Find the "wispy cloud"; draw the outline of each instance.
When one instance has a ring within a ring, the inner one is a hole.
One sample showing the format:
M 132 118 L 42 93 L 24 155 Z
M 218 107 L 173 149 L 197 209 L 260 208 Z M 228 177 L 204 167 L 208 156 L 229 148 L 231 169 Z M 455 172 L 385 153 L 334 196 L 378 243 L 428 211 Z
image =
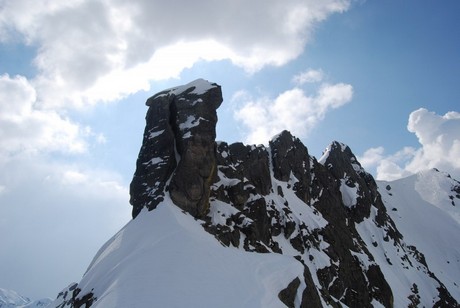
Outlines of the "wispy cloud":
M 313 83 L 322 81 L 324 77 L 324 73 L 321 69 L 319 70 L 310 69 L 296 75 L 292 78 L 292 82 L 293 82 L 298 85 L 302 85 L 306 83 Z
M 416 135 L 421 146 L 416 152 L 413 159 L 407 167 L 408 170 L 414 172 L 427 168 L 438 168 L 444 170 L 456 170 L 460 176 L 460 112 L 449 112 L 442 116 L 421 108 L 411 113 L 409 117 L 408 130 Z

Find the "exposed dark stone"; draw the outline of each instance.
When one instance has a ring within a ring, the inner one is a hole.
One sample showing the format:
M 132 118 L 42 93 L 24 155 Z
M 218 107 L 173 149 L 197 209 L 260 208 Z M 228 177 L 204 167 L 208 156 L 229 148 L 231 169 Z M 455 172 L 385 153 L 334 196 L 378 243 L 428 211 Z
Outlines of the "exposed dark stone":
M 60 301 L 60 303 L 56 305 L 56 308 L 87 308 L 92 307 L 93 303 L 97 301 L 97 299 L 94 295 L 93 290 L 90 292 L 80 296 L 81 291 L 77 283 L 72 284 L 64 290 L 59 293 L 57 297 Z
M 365 273 L 369 282 L 368 288 L 370 291 L 370 295 L 379 302 L 385 307 L 393 307 L 393 295 L 390 287 L 385 279 L 384 275 L 383 275 L 379 266 L 375 265 L 370 265 L 366 273 Z
M 300 285 L 300 280 L 297 276 L 294 280 L 289 283 L 287 287 L 279 292 L 278 296 L 281 301 L 288 307 L 290 308 L 294 308 L 295 306 L 295 297 L 297 293 L 298 288 Z
M 356 204 L 346 204 L 347 210 L 351 212 L 351 215 L 356 222 L 361 222 L 364 218 L 369 217 L 371 205 L 374 203 L 378 195 L 377 186 L 372 176 L 366 172 L 364 170 L 349 147 L 341 143 L 335 141 L 327 148 L 328 153 L 327 157 L 323 163 L 334 178 L 341 181 L 340 185 L 345 185 L 351 188 L 357 189 L 358 196 L 356 200 Z
M 160 202 L 164 200 L 164 189 L 167 181 L 176 167 L 175 148 L 174 150 L 175 138 L 170 121 L 171 113 L 171 105 L 174 99 L 170 96 L 162 95 L 156 95 L 148 99 L 147 104 L 149 107 L 146 117 L 146 126 L 143 137 L 143 141 L 136 164 L 136 170 L 130 186 L 130 193 L 131 197 L 130 202 L 133 206 L 132 215 L 134 219 L 144 207 L 150 210 L 154 209 Z
M 310 159 L 307 148 L 302 143 L 299 139 L 291 135 L 291 133 L 285 130 L 269 142 L 270 146 L 272 158 L 274 177 L 279 180 L 286 182 L 290 180 L 291 174 L 298 180 L 294 185 L 294 190 L 297 196 L 306 203 L 309 203 L 309 189 L 311 180 L 310 167 Z
M 445 286 L 441 284 L 441 286 L 437 288 L 439 293 L 438 296 L 439 296 L 439 300 L 435 303 L 434 302 L 433 308 L 456 307 L 454 308 L 456 308 L 460 307 L 458 303 L 451 295 L 445 287 Z
M 304 265 L 304 275 L 303 275 L 306 286 L 302 294 L 302 298 L 301 305 L 302 308 L 318 308 L 322 307 L 322 305 L 321 300 L 316 287 L 312 278 L 312 275 L 310 271 L 306 265 Z
M 271 226 L 270 219 L 267 212 L 267 205 L 264 199 L 260 198 L 248 203 L 247 206 L 243 212 L 246 217 L 250 218 L 253 222 L 250 227 L 251 232 L 245 235 L 253 242 L 260 241 L 266 245 L 270 245 L 271 240 L 271 236 L 270 227 Z
M 231 168 L 219 169 L 229 178 L 239 178 L 242 182 L 246 178 L 248 183 L 254 186 L 255 189 L 254 194 L 268 195 L 271 190 L 271 181 L 269 167 L 269 157 L 267 149 L 262 146 L 249 146 L 238 142 L 227 146 L 225 142 L 219 145 L 219 154 L 226 150 L 227 155 L 222 165 L 220 163 L 223 157 L 221 156 L 219 163 L 220 166 L 226 166 Z
M 210 187 L 216 171 L 215 148 L 215 126 L 217 122 L 217 116 L 216 111 L 222 101 L 221 87 L 203 80 L 197 80 L 187 85 L 163 91 L 148 99 L 146 104 L 150 107 L 146 119 L 146 127 L 142 146 L 138 158 L 134 177 L 130 187 L 131 201 L 134 219 L 144 207 L 150 210 L 154 209 L 164 198 L 166 184 L 170 178 L 170 185 L 169 189 L 172 200 L 178 206 L 196 217 L 204 217 L 209 205 L 209 199 Z
M 420 302 L 420 297 L 417 285 L 414 282 L 411 290 L 413 293 L 408 297 L 411 302 L 408 306 L 410 308 L 414 308 L 419 306 Z

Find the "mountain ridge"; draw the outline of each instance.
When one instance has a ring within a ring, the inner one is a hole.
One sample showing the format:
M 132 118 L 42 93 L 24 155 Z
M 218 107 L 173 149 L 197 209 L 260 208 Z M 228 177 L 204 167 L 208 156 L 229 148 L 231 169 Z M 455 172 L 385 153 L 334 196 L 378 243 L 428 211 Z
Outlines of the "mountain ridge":
M 440 261 L 439 255 L 425 254 L 417 248 L 420 238 L 409 235 L 414 229 L 398 229 L 412 218 L 401 209 L 404 218 L 398 218 L 394 209 L 404 205 L 404 190 L 391 192 L 391 183 L 382 188 L 362 167 L 349 147 L 337 141 L 332 142 L 319 160 L 309 154 L 302 142 L 286 130 L 271 139 L 267 147 L 215 141 L 216 110 L 222 102 L 221 86 L 199 79 L 188 84 L 160 92 L 147 100 L 146 127 L 131 187 L 131 203 L 133 207 L 133 220 L 101 248 L 78 285 L 72 285 L 61 293 L 54 303 L 55 307 L 105 306 L 122 307 L 139 299 L 138 306 L 145 307 L 152 303 L 167 305 L 188 300 L 197 305 L 202 303 L 249 307 L 343 307 L 415 307 L 419 305 L 442 307 L 457 307 L 460 293 L 455 277 L 460 277 L 459 253 L 454 249 L 449 250 L 449 267 L 437 265 Z M 448 224 L 455 230 L 449 233 L 449 242 L 459 243 L 454 234 L 458 224 L 453 218 Z M 455 186 L 447 198 L 454 206 L 460 195 Z M 261 268 L 254 272 L 257 263 L 272 264 L 274 273 Z M 244 268 L 236 278 L 223 261 L 229 262 L 234 270 Z M 242 289 L 236 286 L 240 280 L 253 282 Z M 131 296 L 119 284 L 127 285 L 136 296 Z M 286 271 L 279 270 L 278 260 L 283 260 Z M 154 271 L 145 256 L 155 259 Z M 173 237 L 191 233 L 188 240 Z M 161 263 L 172 272 L 166 273 L 159 267 Z M 142 291 L 144 284 L 158 286 Z M 445 203 L 445 198 L 437 198 L 436 202 Z M 137 272 L 138 284 L 131 276 Z M 205 284 L 209 293 L 198 287 Z M 243 265 L 248 262 L 254 266 L 248 268 Z M 226 298 L 228 291 L 235 296 Z M 224 280 L 211 274 L 218 273 Z M 433 240 L 430 245 L 439 245 Z M 221 253 L 221 258 L 213 258 Z M 247 295 L 252 290 L 255 295 Z

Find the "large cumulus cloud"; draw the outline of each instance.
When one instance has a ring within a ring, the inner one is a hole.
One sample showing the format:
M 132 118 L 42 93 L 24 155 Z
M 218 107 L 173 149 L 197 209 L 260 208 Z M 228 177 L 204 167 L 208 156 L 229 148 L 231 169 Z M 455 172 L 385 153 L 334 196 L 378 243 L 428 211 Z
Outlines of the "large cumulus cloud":
M 420 143 L 420 147 L 416 148 L 412 147 L 406 147 L 393 154 L 384 154 L 384 147 L 372 148 L 366 151 L 360 159 L 364 166 L 370 168 L 376 167 L 377 179 L 388 180 L 393 180 L 424 170 L 431 168 L 436 168 L 449 173 L 456 179 L 460 179 L 460 113 L 452 111 L 443 115 L 439 115 L 424 108 L 421 108 L 412 112 L 409 117 L 407 127 L 410 132 L 414 133 Z
M 350 5 L 349 0 L 325 0 L 319 1 L 289 0 L 280 2 L 275 0 L 237 1 L 219 1 L 203 0 L 195 1 L 101 0 L 47 1 L 17 0 L 0 2 L 0 40 L 4 42 L 19 34 L 26 43 L 36 46 L 38 52 L 34 61 L 39 73 L 33 82 L 37 89 L 37 100 L 46 106 L 67 106 L 71 104 L 79 106 L 103 100 L 113 100 L 148 87 L 149 80 L 162 79 L 178 76 L 182 70 L 199 60 L 217 60 L 228 59 L 251 73 L 267 65 L 282 65 L 298 56 L 309 40 L 316 25 L 331 14 L 346 11 Z

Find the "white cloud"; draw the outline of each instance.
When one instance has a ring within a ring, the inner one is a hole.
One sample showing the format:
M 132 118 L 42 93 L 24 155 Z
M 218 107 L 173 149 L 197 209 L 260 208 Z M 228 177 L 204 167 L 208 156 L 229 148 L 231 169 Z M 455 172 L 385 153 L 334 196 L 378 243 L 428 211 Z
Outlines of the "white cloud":
M 384 148 L 380 146 L 380 147 L 373 148 L 367 149 L 361 157 L 357 157 L 361 165 L 365 168 L 369 168 L 377 165 L 383 158 Z
M 449 112 L 442 116 L 438 115 L 423 108 L 421 108 L 411 113 L 409 119 L 408 130 L 416 135 L 421 146 L 415 154 L 414 158 L 406 168 L 410 171 L 415 172 L 429 168 L 436 168 L 448 172 L 451 170 L 460 176 L 460 112 Z
M 324 77 L 324 73 L 321 69 L 319 70 L 310 69 L 306 71 L 298 74 L 293 77 L 292 80 L 295 84 L 300 85 L 302 85 L 306 83 L 313 83 L 322 81 Z
M 339 107 L 347 103 L 351 100 L 353 93 L 353 89 L 351 85 L 339 83 L 334 85 L 326 84 L 322 84 L 314 96 L 309 96 L 301 88 L 294 88 L 284 92 L 273 99 L 265 97 L 257 99 L 253 99 L 247 95 L 242 95 L 240 91 L 232 100 L 237 101 L 238 109 L 234 112 L 235 119 L 241 122 L 250 130 L 244 142 L 250 143 L 266 144 L 271 137 L 285 129 L 299 137 L 303 137 L 307 136 L 310 130 L 314 128 L 317 123 L 323 119 L 328 111 Z
M 385 155 L 383 147 L 369 148 L 358 160 L 366 170 L 371 170 L 375 169 L 376 173 L 376 178 L 379 180 L 385 180 L 389 181 L 398 179 L 412 174 L 403 167 L 413 158 L 415 149 L 410 147 L 406 147 L 392 155 Z
M 290 0 L 281 2 L 274 0 L 259 0 L 248 2 L 226 0 L 217 2 L 209 0 L 175 2 L 176 1 L 84 0 L 64 1 L 52 0 L 39 2 L 32 0 L 4 1 L 0 15 L 0 41 L 6 41 L 16 34 L 20 34 L 26 43 L 37 46 L 38 53 L 35 60 L 39 73 L 33 81 L 38 101 L 45 106 L 81 106 L 101 100 L 113 100 L 148 87 L 150 80 L 177 77 L 183 69 L 191 66 L 199 60 L 215 60 L 228 59 L 251 73 L 267 65 L 282 65 L 298 56 L 309 40 L 316 25 L 332 14 L 346 11 L 350 5 L 350 0 L 328 0 L 314 1 Z
M 0 81 L 0 158 L 22 152 L 48 152 L 57 151 L 67 153 L 81 153 L 86 151 L 87 144 L 84 138 L 85 132 L 76 124 L 52 110 L 41 110 L 36 108 L 36 91 L 24 77 L 17 76 L 13 78 L 7 75 L 1 75 Z
M 365 168 L 369 168 L 376 167 L 376 178 L 382 180 L 394 180 L 426 169 L 435 168 L 449 173 L 455 178 L 460 179 L 460 113 L 456 112 L 449 112 L 442 116 L 422 108 L 412 112 L 409 117 L 408 124 L 408 130 L 416 135 L 421 146 L 416 149 L 410 147 L 406 147 L 392 155 L 385 155 L 382 147 L 369 149 L 364 154 L 359 160 Z

